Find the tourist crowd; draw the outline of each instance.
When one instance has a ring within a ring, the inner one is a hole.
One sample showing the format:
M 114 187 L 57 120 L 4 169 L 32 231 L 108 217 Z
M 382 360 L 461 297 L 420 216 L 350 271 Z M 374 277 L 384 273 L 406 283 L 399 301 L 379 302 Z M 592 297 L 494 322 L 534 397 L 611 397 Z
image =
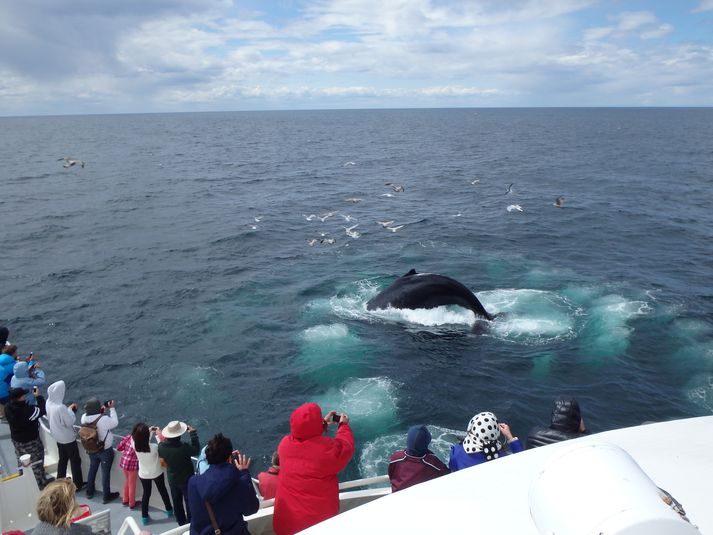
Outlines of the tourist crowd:
M 92 398 L 85 402 L 78 433 L 76 429 L 78 404 L 65 402 L 65 382 L 57 380 L 47 388 L 47 401 L 38 389 L 46 383 L 44 372 L 31 354 L 24 358 L 17 357 L 17 346 L 6 344 L 7 329 L 0 327 L 0 348 L 4 347 L 0 361 L 0 399 L 17 457 L 29 454 L 34 475 L 42 493 L 38 502 L 38 516 L 42 522 L 37 533 L 51 535 L 67 529 L 75 507 L 75 493 L 84 489 L 88 498 L 94 497 L 96 476 L 100 467 L 103 504 L 121 497 L 123 504 L 132 509 L 140 506 L 143 525 L 150 523 L 149 502 L 153 486 L 159 491 L 167 517 L 174 517 L 180 526 L 189 523 L 191 535 L 236 535 L 249 533 L 244 517 L 258 511 L 259 502 L 249 469 L 252 460 L 234 448 L 230 439 L 218 433 L 202 449 L 197 431 L 185 422 L 172 421 L 162 428 L 141 422 L 135 424 L 130 434 L 117 438 L 116 450 L 121 452 L 120 467 L 125 477 L 122 493 L 111 491 L 111 470 L 114 459 L 114 430 L 119 424 L 115 401 Z M 338 475 L 353 458 L 354 438 L 347 415 L 330 411 L 325 415 L 316 403 L 306 403 L 293 411 L 290 417 L 290 433 L 283 437 L 273 455 L 270 468 L 257 476 L 260 495 L 265 500 L 274 498 L 273 528 L 277 535 L 291 535 L 338 514 L 339 508 Z M 389 459 L 388 473 L 393 493 L 436 477 L 523 451 L 524 445 L 493 412 L 479 412 L 469 421 L 464 439 L 452 447 L 447 465 L 429 449 L 432 437 L 426 425 L 411 426 L 406 437 L 406 447 L 393 453 Z M 570 398 L 557 398 L 554 404 L 549 427 L 534 428 L 527 439 L 528 448 L 579 437 L 587 431 L 577 401 Z M 39 436 L 39 419 L 47 416 L 51 434 L 58 446 L 57 482 L 44 472 L 44 448 Z M 83 478 L 77 435 L 89 458 L 88 478 Z M 47 512 L 47 500 L 59 500 L 67 510 Z M 136 500 L 137 478 L 142 486 L 141 503 Z M 330 426 L 337 426 L 333 438 L 326 432 Z M 72 474 L 71 481 L 65 478 L 68 464 Z

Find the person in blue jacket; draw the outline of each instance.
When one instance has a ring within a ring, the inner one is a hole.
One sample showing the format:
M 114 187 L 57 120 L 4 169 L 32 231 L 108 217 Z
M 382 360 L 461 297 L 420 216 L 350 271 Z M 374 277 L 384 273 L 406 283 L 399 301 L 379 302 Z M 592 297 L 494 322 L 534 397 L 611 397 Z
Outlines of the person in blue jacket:
M 4 407 L 9 401 L 9 389 L 15 363 L 16 362 L 12 355 L 3 352 L 0 356 L 0 417 L 4 417 Z
M 499 440 L 501 436 L 505 438 L 512 453 L 517 453 L 523 451 L 523 446 L 519 439 L 513 436 L 508 425 L 504 423 L 499 423 L 495 415 L 491 412 L 481 412 L 473 417 L 470 421 L 467 430 L 467 435 L 461 444 L 457 444 L 451 447 L 451 454 L 449 462 L 449 468 L 452 472 L 489 461 L 508 454 L 503 448 L 503 443 Z
M 44 371 L 40 369 L 40 363 L 34 363 L 33 367 L 34 373 L 34 377 L 30 377 L 30 364 L 24 361 L 20 361 L 15 363 L 13 370 L 14 374 L 10 386 L 13 388 L 23 388 L 30 392 L 26 398 L 27 404 L 33 406 L 37 404 L 34 393 L 32 391 L 34 387 L 44 386 L 46 382 Z
M 231 440 L 218 433 L 206 445 L 206 457 L 210 467 L 202 474 L 190 478 L 188 484 L 188 502 L 192 515 L 190 527 L 190 535 L 213 535 L 215 532 L 206 503 L 211 507 L 222 535 L 238 535 L 249 534 L 244 516 L 253 514 L 259 510 L 259 503 L 249 470 L 250 459 L 237 451 L 233 452 Z

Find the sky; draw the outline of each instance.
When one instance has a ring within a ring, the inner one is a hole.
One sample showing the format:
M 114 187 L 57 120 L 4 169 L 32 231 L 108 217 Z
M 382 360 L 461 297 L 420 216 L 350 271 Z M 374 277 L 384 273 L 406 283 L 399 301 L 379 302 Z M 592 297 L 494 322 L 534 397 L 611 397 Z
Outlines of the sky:
M 273 0 L 0 0 L 0 116 L 114 113 L 296 109 L 583 106 L 713 106 L 713 0 Z

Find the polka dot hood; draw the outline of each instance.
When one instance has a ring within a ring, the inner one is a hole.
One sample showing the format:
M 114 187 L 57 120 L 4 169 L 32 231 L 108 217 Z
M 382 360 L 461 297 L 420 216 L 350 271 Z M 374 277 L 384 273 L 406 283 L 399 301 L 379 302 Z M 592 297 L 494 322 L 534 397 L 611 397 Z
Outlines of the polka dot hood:
M 502 444 L 498 440 L 501 434 L 496 416 L 490 412 L 481 412 L 473 417 L 470 421 L 467 430 L 467 435 L 463 442 L 463 447 L 466 453 L 470 454 L 478 452 L 482 452 L 488 461 L 499 457 L 498 451 L 502 448 Z

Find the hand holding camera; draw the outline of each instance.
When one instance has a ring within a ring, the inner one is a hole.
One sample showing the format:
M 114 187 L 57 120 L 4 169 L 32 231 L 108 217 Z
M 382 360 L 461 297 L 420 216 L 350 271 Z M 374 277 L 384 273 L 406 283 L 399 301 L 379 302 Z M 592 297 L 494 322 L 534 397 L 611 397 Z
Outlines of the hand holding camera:
M 156 426 L 151 426 L 149 429 L 150 432 L 153 433 L 157 433 L 159 430 L 160 429 Z
M 69 409 L 76 413 L 78 409 L 78 407 L 77 403 L 73 403 L 75 402 L 72 403 L 68 405 Z
M 105 407 L 108 409 L 114 408 L 116 403 L 115 400 L 110 399 L 110 400 L 105 401 L 104 406 Z
M 336 411 L 332 409 L 327 415 L 324 420 L 328 425 L 344 423 L 348 423 L 348 416 L 345 414 L 340 414 Z
M 245 455 L 240 453 L 239 450 L 234 450 L 231 455 L 231 460 L 236 469 L 241 470 L 247 470 L 249 467 L 252 458 L 247 458 Z

